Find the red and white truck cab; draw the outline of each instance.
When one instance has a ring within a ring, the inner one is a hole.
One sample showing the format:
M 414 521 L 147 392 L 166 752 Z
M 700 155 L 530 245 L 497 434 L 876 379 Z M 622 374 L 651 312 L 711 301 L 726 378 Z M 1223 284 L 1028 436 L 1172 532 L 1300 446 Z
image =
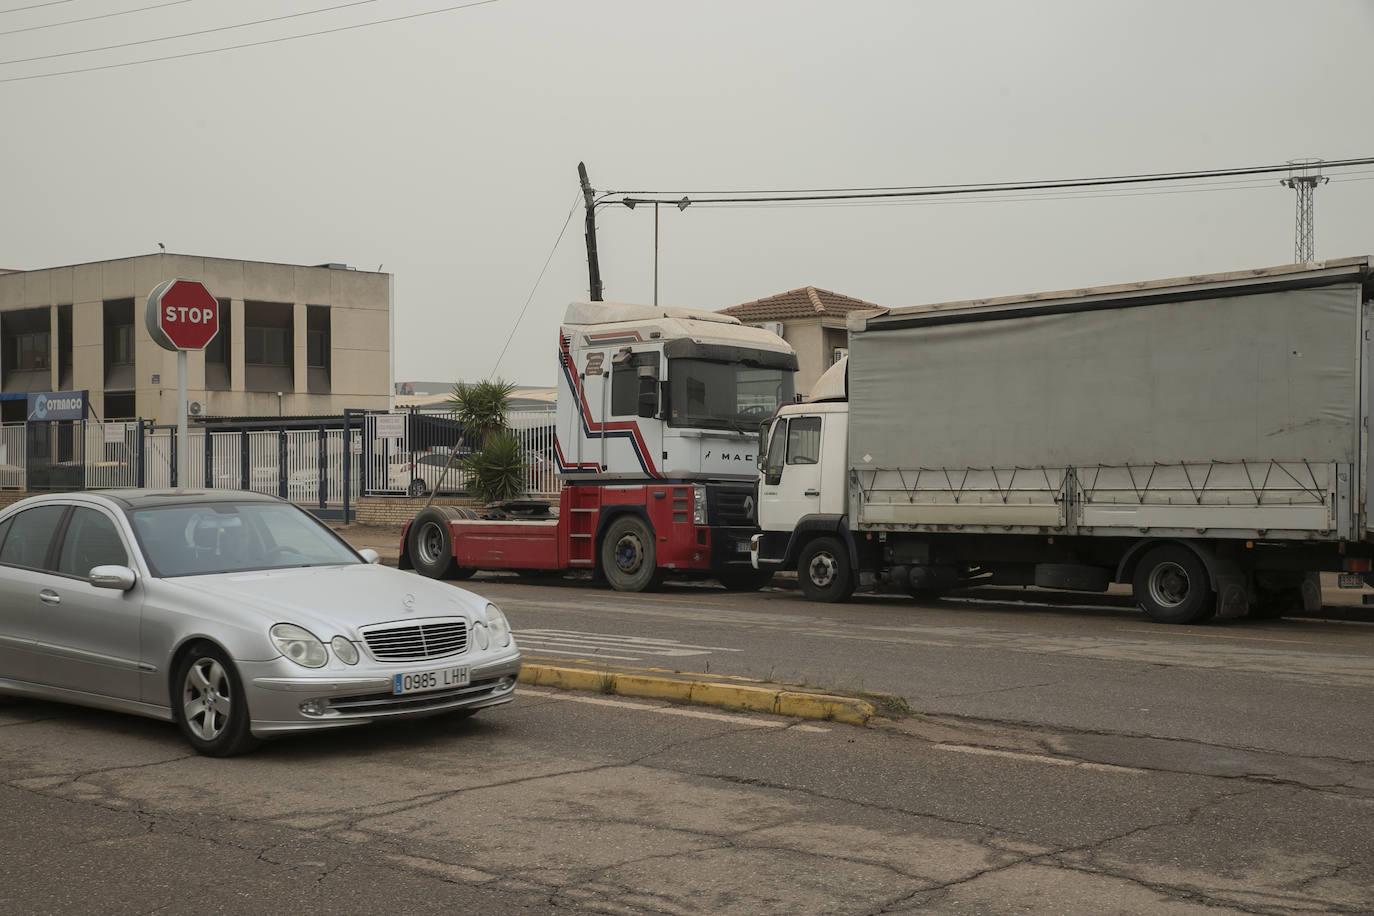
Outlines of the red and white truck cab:
M 794 350 L 778 336 L 718 313 L 665 307 L 599 302 L 569 304 L 559 335 L 559 379 L 554 459 L 563 483 L 557 507 L 528 501 L 485 510 L 432 506 L 418 514 L 403 533 L 400 565 L 432 576 L 464 577 L 479 569 L 593 570 L 618 590 L 637 591 L 653 587 L 669 574 L 713 576 L 730 588 L 758 588 L 772 575 L 753 568 L 748 547 L 757 522 L 756 451 L 760 424 L 793 398 Z

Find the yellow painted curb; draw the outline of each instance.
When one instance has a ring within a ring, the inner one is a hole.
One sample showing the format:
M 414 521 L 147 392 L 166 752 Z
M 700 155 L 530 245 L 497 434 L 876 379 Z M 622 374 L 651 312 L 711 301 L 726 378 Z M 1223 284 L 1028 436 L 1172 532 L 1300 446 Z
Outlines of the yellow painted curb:
M 619 673 L 614 676 L 614 692 L 619 695 L 646 698 L 653 698 L 688 702 L 692 700 L 693 684 L 689 681 L 680 681 L 648 676 Z
M 751 710 L 771 713 L 775 711 L 778 689 L 708 682 L 692 683 L 691 702 L 702 705 Z
M 782 691 L 777 694 L 776 712 L 781 715 L 812 719 L 831 720 L 848 724 L 865 725 L 874 714 L 874 707 L 865 701 L 853 698 Z
M 522 665 L 519 677 L 521 683 L 560 689 L 579 690 L 633 697 L 659 699 L 732 709 L 745 709 L 797 718 L 833 721 L 863 726 L 876 714 L 873 705 L 861 699 L 833 695 L 815 694 L 772 687 L 705 681 L 527 663 Z

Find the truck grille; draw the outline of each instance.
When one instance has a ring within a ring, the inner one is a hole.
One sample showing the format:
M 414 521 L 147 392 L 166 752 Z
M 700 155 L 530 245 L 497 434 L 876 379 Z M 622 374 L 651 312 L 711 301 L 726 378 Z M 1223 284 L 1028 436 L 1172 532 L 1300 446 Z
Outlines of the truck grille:
M 430 622 L 399 625 L 385 625 L 369 628 L 361 633 L 372 655 L 380 661 L 408 661 L 435 658 L 466 652 L 468 638 L 466 622 L 462 620 L 444 620 Z
M 754 526 L 756 521 L 756 499 L 754 486 L 738 487 L 730 487 L 708 486 L 707 491 L 709 525 L 728 527 L 737 526 Z

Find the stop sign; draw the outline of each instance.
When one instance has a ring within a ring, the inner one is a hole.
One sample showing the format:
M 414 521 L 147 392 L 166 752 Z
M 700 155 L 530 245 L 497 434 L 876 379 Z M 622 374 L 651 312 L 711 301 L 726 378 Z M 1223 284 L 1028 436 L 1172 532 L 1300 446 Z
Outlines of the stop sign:
M 148 328 L 153 338 L 160 346 L 170 350 L 201 350 L 214 338 L 219 329 L 219 314 L 218 303 L 201 282 L 181 279 L 161 282 L 148 296 L 146 317 Z

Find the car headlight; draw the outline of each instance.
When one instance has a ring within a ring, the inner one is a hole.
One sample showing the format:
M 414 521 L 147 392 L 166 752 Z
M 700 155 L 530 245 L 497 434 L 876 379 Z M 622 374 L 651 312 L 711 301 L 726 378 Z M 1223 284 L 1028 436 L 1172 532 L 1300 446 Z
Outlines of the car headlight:
M 693 524 L 701 526 L 708 524 L 707 501 L 707 494 L 706 487 L 699 485 L 693 485 Z
M 479 650 L 486 650 L 490 644 L 490 632 L 488 627 L 480 621 L 473 622 L 472 631 L 473 642 Z
M 346 664 L 351 665 L 357 664 L 359 660 L 359 654 L 355 645 L 349 640 L 343 636 L 337 636 L 331 641 L 330 646 L 338 658 Z
M 496 605 L 488 603 L 486 607 L 487 622 L 491 632 L 491 639 L 493 644 L 503 647 L 509 644 L 511 639 L 511 633 L 509 624 L 502 611 Z
M 323 667 L 327 662 L 328 656 L 324 644 L 307 630 L 299 626 L 288 624 L 277 624 L 270 629 L 270 637 L 273 643 L 284 656 L 297 664 L 310 668 Z

